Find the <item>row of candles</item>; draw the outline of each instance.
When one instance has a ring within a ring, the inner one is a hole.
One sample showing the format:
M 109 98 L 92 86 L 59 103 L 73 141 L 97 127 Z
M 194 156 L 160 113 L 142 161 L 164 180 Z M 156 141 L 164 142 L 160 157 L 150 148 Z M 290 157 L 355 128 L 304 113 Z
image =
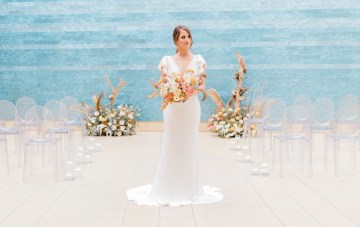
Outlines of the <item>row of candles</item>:
M 64 179 L 67 180 L 71 180 L 78 179 L 82 178 L 82 175 L 83 169 L 87 163 L 92 163 L 92 158 L 94 153 L 97 152 L 101 152 L 102 148 L 102 144 L 94 138 L 92 137 L 87 137 L 89 138 L 85 138 L 86 142 L 82 143 L 82 145 L 78 146 L 76 150 L 75 149 L 75 154 L 70 160 L 66 161 L 65 166 L 65 174 Z
M 260 157 L 260 152 L 250 148 L 251 140 L 251 138 L 246 135 L 243 135 L 243 138 L 236 134 L 235 138 L 230 141 L 231 146 L 230 150 L 235 150 L 236 160 L 238 162 L 248 163 L 252 164 L 251 176 L 252 175 L 270 176 L 269 164 L 265 162 L 264 161 L 264 157 Z M 257 150 L 261 148 L 257 147 Z

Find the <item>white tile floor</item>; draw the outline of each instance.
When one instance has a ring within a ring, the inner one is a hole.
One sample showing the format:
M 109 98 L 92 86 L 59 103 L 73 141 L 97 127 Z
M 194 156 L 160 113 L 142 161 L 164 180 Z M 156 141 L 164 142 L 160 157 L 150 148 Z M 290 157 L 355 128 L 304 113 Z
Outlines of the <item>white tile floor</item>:
M 93 163 L 85 166 L 81 180 L 54 182 L 51 172 L 51 162 L 44 167 L 34 162 L 34 174 L 27 183 L 22 183 L 22 171 L 16 167 L 16 157 L 12 151 L 10 157 L 11 163 L 10 176 L 4 176 L 4 163 L 0 161 L 0 227 L 62 227 L 66 226 L 83 227 L 102 226 L 107 227 L 118 226 L 135 227 L 139 226 L 184 227 L 221 227 L 246 226 L 327 227 L 341 227 L 360 226 L 360 170 L 354 171 L 349 167 L 350 157 L 349 151 L 345 149 L 341 152 L 341 168 L 339 177 L 333 177 L 332 162 L 329 161 L 329 169 L 324 171 L 322 165 L 322 155 L 319 146 L 314 153 L 314 178 L 309 178 L 306 173 L 298 169 L 297 153 L 291 154 L 284 178 L 279 177 L 278 164 L 274 166 L 274 172 L 268 177 L 250 175 L 251 165 L 238 161 L 234 150 L 229 150 L 229 140 L 219 138 L 209 133 L 201 133 L 201 143 L 203 150 L 201 158 L 201 166 L 205 183 L 222 188 L 224 200 L 214 204 L 186 206 L 177 208 L 138 206 L 126 199 L 125 191 L 129 188 L 152 182 L 160 154 L 161 132 L 139 132 L 136 136 L 115 138 L 98 138 L 103 144 L 102 152 L 94 153 Z M 40 155 L 35 155 L 34 159 L 40 159 Z

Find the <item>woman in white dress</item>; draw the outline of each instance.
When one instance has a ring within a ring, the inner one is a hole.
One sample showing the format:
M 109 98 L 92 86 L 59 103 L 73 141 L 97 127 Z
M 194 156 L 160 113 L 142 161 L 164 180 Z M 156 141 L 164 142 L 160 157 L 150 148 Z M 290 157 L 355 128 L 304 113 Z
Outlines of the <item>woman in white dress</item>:
M 217 189 L 209 186 L 205 186 L 200 182 L 199 175 L 199 144 L 198 133 L 201 113 L 199 100 L 197 95 L 193 95 L 183 102 L 171 103 L 163 110 L 164 124 L 164 133 L 160 160 L 155 179 L 152 185 L 147 185 L 131 189 L 127 191 L 127 198 L 140 205 L 155 205 L 159 206 L 163 205 L 176 206 L 192 204 L 210 203 L 222 200 L 223 196 Z M 193 54 L 189 51 L 192 45 L 192 38 L 190 30 L 185 26 L 180 25 L 174 28 L 173 39 L 176 46 L 176 54 L 172 56 L 164 56 L 159 65 L 159 69 L 161 72 L 162 83 L 168 83 L 175 79 L 175 75 L 191 70 L 197 75 L 199 82 L 199 90 L 196 94 L 205 89 L 205 81 L 206 77 L 205 70 L 206 63 L 202 56 Z

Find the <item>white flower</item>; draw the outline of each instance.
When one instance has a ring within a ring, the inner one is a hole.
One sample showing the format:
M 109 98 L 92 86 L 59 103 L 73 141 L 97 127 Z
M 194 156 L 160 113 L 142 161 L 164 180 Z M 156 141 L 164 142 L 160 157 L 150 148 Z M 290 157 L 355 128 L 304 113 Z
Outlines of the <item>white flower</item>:
M 122 120 L 118 123 L 120 123 L 120 125 L 124 125 L 125 124 L 124 120 Z
M 218 131 L 219 130 L 223 128 L 223 126 L 221 125 L 216 125 L 215 129 Z
M 225 127 L 227 130 L 230 126 L 230 124 L 226 124 Z
M 94 116 L 97 116 L 95 117 L 99 116 L 99 112 L 97 111 L 95 111 L 94 114 Z
M 121 116 L 125 116 L 127 114 L 123 111 L 120 111 L 119 115 Z
M 109 95 L 109 98 L 110 100 L 114 98 L 114 96 L 113 95 Z
M 90 127 L 93 125 L 90 123 L 87 124 L 89 128 Z
M 91 121 L 92 124 L 95 124 L 96 122 L 93 118 Z
M 116 130 L 117 129 L 116 125 L 112 125 L 111 128 L 112 130 Z
M 122 131 L 126 130 L 125 129 L 125 126 L 121 126 L 120 129 Z
M 174 93 L 174 100 L 177 102 L 184 99 L 185 98 L 181 95 L 182 93 L 180 89 L 177 89 Z
M 242 124 L 245 122 L 242 120 L 240 120 L 239 123 Z
M 116 120 L 113 120 L 113 124 L 116 124 L 117 123 Z
M 248 119 L 249 118 L 245 117 L 243 119 L 244 121 Z
M 132 124 L 129 123 L 127 126 L 130 128 L 132 128 Z
M 234 109 L 230 108 L 229 107 L 228 112 L 232 112 L 233 110 Z
M 109 121 L 108 126 L 112 126 L 112 123 L 110 122 Z

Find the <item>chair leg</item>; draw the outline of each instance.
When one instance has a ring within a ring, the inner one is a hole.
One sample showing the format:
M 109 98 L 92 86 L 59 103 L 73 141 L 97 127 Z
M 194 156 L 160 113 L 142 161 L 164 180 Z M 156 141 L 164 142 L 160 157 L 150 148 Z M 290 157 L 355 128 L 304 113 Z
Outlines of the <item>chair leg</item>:
M 308 146 L 307 152 L 308 150 L 308 155 L 309 175 L 311 177 L 313 177 L 313 170 L 312 159 L 312 155 L 313 151 L 312 153 L 312 148 L 311 144 L 308 144 L 307 148 Z M 311 143 L 310 141 L 309 143 Z
M 339 145 L 337 140 L 334 139 L 335 146 L 334 147 L 334 151 L 333 149 L 334 153 L 333 152 L 334 156 L 334 176 L 337 177 L 338 177 L 338 167 L 339 169 L 338 162 L 339 164 L 338 155 L 338 149 Z
M 50 151 L 53 155 L 53 160 L 52 160 L 54 163 L 54 177 L 55 181 L 58 181 L 59 179 L 58 163 L 59 159 L 58 161 L 58 156 L 56 142 L 55 142 L 54 146 L 52 143 L 51 147 L 51 151 Z
M 301 147 L 300 156 L 301 154 L 300 161 L 300 169 L 303 170 L 304 170 L 304 161 L 306 150 L 305 152 L 303 141 L 301 141 Z
M 5 150 L 5 155 L 6 167 L 7 175 L 9 176 L 10 171 L 9 170 L 9 159 L 7 142 L 5 139 L 5 143 L 4 145 L 5 147 L 4 152 Z
M 327 157 L 328 149 L 329 141 L 328 143 L 329 138 L 327 137 L 325 138 L 325 142 L 324 157 L 324 170 L 327 170 Z
M 356 152 L 357 146 L 355 138 L 353 142 L 352 146 L 353 144 L 351 151 L 352 149 L 352 169 L 355 170 L 356 170 Z
M 280 177 L 283 177 L 283 150 L 282 146 L 283 148 L 283 144 L 280 138 L 280 148 L 279 157 L 280 173 Z
M 29 144 L 25 145 L 24 156 L 23 174 L 23 181 L 26 182 L 27 180 L 27 174 L 26 171 L 27 173 L 26 169 L 27 171 L 27 166 L 29 163 L 28 164 L 29 149 L 29 145 L 27 145 Z

